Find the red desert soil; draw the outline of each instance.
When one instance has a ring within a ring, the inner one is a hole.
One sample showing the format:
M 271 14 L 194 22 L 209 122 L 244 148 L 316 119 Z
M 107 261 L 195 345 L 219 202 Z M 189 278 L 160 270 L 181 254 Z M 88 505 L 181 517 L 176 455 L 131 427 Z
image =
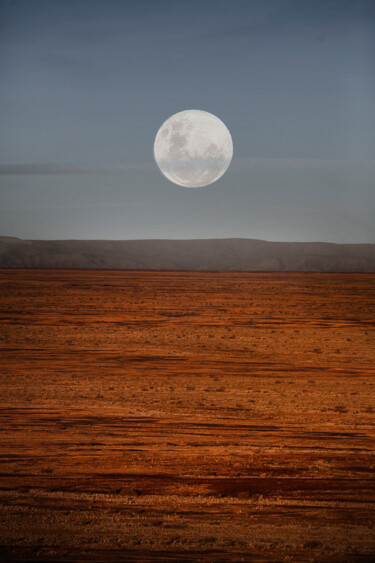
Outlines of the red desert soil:
M 341 562 L 373 561 L 375 556 L 374 512 L 375 422 L 375 274 L 214 273 L 36 270 L 4 270 L 0 272 L 1 309 L 0 358 L 1 419 L 0 446 L 0 556 L 2 561 L 255 561 Z

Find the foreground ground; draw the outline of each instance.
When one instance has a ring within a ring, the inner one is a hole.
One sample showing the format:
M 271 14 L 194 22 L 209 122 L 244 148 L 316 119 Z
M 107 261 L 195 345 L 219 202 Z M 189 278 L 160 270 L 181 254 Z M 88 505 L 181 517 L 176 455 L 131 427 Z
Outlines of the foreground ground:
M 4 270 L 0 272 L 0 558 L 4 561 L 276 561 L 357 562 L 375 559 L 375 440 L 375 275 L 194 273 Z

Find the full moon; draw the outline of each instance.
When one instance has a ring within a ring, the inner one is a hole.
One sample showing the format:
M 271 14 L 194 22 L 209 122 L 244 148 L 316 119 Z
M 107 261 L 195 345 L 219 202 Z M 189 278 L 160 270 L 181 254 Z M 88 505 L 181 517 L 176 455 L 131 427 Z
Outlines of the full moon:
M 202 187 L 213 183 L 223 175 L 229 166 L 233 155 L 233 145 L 230 133 L 224 123 L 216 116 L 208 112 L 197 110 L 186 110 L 173 115 L 162 124 L 156 136 L 154 144 L 154 157 L 162 173 L 171 181 L 178 185 L 190 188 Z

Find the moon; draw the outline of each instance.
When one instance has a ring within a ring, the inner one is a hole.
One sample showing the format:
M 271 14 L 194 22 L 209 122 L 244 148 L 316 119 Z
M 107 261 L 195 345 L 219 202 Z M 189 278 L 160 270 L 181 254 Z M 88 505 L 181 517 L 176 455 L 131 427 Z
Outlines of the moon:
M 161 126 L 156 136 L 154 144 L 154 158 L 162 173 L 169 180 L 178 185 L 190 188 L 198 188 L 211 184 L 220 178 L 226 171 L 230 164 L 233 154 L 233 143 L 229 130 L 219 118 L 209 112 L 198 110 L 185 110 L 171 116 Z

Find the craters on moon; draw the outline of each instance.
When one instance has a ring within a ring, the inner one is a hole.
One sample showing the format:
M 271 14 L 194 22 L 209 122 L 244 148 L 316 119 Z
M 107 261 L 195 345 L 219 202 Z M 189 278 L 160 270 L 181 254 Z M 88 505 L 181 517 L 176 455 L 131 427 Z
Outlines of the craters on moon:
M 161 126 L 156 136 L 154 144 L 154 157 L 161 171 L 170 181 L 185 187 L 202 187 L 213 183 L 223 175 L 229 166 L 233 155 L 233 145 L 230 132 L 222 121 L 211 113 L 199 110 L 186 110 L 173 115 Z

